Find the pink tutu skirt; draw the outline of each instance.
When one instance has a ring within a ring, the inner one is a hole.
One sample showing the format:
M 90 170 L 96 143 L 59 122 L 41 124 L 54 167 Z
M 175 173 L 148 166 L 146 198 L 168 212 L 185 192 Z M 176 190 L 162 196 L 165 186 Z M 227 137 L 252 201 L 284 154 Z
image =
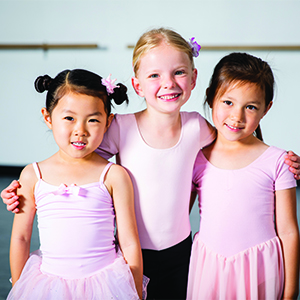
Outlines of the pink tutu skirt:
M 15 284 L 8 296 L 7 300 L 20 300 L 18 299 L 35 300 L 39 299 L 48 300 L 84 300 L 129 299 L 139 299 L 132 274 L 128 265 L 121 255 L 111 264 L 101 270 L 96 274 L 89 277 L 77 279 L 67 279 L 42 273 L 40 269 L 42 258 L 39 249 L 31 254 L 25 265 L 19 280 Z M 149 279 L 144 277 L 143 296 L 145 293 Z
M 217 300 L 226 299 L 230 300 L 257 299 L 281 299 L 283 290 L 284 274 L 282 254 L 280 243 L 278 237 L 272 239 L 229 257 L 225 257 L 212 251 L 199 239 L 197 235 L 193 243 L 189 272 L 187 299 L 192 300 L 199 300 L 203 299 L 208 300 L 212 299 Z

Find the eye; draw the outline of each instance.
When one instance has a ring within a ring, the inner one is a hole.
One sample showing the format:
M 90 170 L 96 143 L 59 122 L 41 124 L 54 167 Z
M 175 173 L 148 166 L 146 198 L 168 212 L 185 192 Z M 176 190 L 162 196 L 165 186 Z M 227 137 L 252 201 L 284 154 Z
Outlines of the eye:
M 71 121 L 75 120 L 73 119 L 75 118 L 68 116 L 67 116 L 63 118 L 66 120 Z
M 89 122 L 94 123 L 100 123 L 100 121 L 96 119 L 90 119 Z
M 232 102 L 228 100 L 224 100 L 223 103 L 229 106 L 233 105 L 232 104 Z
M 151 78 L 158 78 L 160 76 L 157 74 L 152 74 L 148 77 Z
M 185 74 L 185 71 L 183 70 L 179 70 L 175 72 L 175 75 L 181 75 Z
M 257 107 L 253 105 L 249 105 L 248 104 L 247 109 L 252 110 L 257 110 Z

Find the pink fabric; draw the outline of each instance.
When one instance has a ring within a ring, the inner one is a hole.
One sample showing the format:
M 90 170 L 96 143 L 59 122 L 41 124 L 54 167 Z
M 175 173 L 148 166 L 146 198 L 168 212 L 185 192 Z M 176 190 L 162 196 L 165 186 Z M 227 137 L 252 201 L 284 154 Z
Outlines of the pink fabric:
M 176 145 L 167 149 L 156 149 L 147 145 L 140 134 L 134 114 L 122 115 L 116 115 L 98 150 L 101 156 L 107 158 L 117 153 L 117 161 L 128 170 L 133 183 L 135 196 L 135 209 L 140 240 L 143 249 L 162 250 L 175 245 L 187 238 L 190 234 L 189 209 L 189 203 L 192 179 L 192 172 L 195 159 L 199 150 L 214 140 L 214 133 L 210 131 L 204 118 L 196 112 L 180 112 L 182 127 L 180 139 Z
M 8 299 L 101 299 L 139 299 L 129 267 L 125 262 L 122 256 L 116 253 L 114 242 L 115 217 L 112 199 L 103 182 L 104 176 L 111 164 L 110 162 L 101 174 L 100 181 L 77 187 L 54 186 L 47 183 L 40 178 L 35 186 L 35 193 L 40 239 L 40 251 L 30 256 L 24 268 L 21 276 L 10 293 Z M 40 177 L 37 165 L 34 164 L 38 178 Z
M 200 239 L 198 235 L 194 239 L 189 271 L 190 275 L 189 279 L 187 299 L 193 300 L 197 299 L 210 300 L 219 300 L 266 299 L 281 299 L 284 277 L 280 243 L 277 237 L 259 245 L 247 249 L 229 257 L 222 256 L 208 248 Z
M 296 186 L 296 181 L 284 162 L 285 151 L 271 146 L 257 159 L 245 168 L 234 170 L 227 170 L 216 168 L 204 157 L 203 153 L 199 152 L 194 169 L 194 182 L 197 187 L 199 198 L 199 205 L 201 218 L 200 229 L 193 244 L 188 285 L 188 299 L 280 299 L 284 279 L 282 253 L 280 243 L 276 235 L 274 224 L 274 190 L 286 189 Z

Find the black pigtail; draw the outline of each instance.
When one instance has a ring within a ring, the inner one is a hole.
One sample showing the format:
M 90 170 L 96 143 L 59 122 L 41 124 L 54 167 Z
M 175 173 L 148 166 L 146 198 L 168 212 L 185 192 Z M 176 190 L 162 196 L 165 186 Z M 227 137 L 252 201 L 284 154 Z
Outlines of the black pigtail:
M 52 80 L 52 78 L 50 76 L 46 75 L 42 76 L 37 77 L 34 83 L 34 86 L 37 92 L 42 93 L 46 90 L 49 90 L 49 85 L 51 84 Z
M 118 87 L 114 88 L 114 92 L 113 93 L 109 95 L 109 99 L 113 99 L 114 101 L 117 105 L 121 105 L 122 103 L 126 102 L 127 105 L 128 103 L 127 88 L 126 86 L 120 83 L 117 84 Z

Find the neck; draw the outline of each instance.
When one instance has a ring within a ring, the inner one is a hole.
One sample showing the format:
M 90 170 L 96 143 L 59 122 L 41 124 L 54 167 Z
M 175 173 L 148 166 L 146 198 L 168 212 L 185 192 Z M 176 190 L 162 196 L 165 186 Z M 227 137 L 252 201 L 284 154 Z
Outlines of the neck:
M 152 124 L 154 127 L 161 128 L 162 126 L 166 126 L 168 128 L 172 128 L 176 127 L 181 124 L 180 123 L 180 113 L 181 112 L 177 111 L 173 113 L 164 113 L 148 108 L 140 113 L 143 115 L 143 118 L 147 119 L 147 122 Z
M 152 147 L 162 149 L 169 148 L 175 145 L 178 141 L 180 137 L 181 133 L 181 120 L 180 113 L 172 114 L 167 114 L 156 112 L 151 112 L 147 109 L 135 114 L 139 130 L 142 137 L 147 144 Z
M 256 137 L 252 136 L 248 139 L 241 141 L 229 141 L 225 139 L 218 134 L 217 138 L 214 143 L 207 147 L 202 150 L 207 159 L 214 165 L 222 169 L 239 169 L 244 167 L 250 164 L 262 154 L 268 147 L 268 146 L 258 139 Z

